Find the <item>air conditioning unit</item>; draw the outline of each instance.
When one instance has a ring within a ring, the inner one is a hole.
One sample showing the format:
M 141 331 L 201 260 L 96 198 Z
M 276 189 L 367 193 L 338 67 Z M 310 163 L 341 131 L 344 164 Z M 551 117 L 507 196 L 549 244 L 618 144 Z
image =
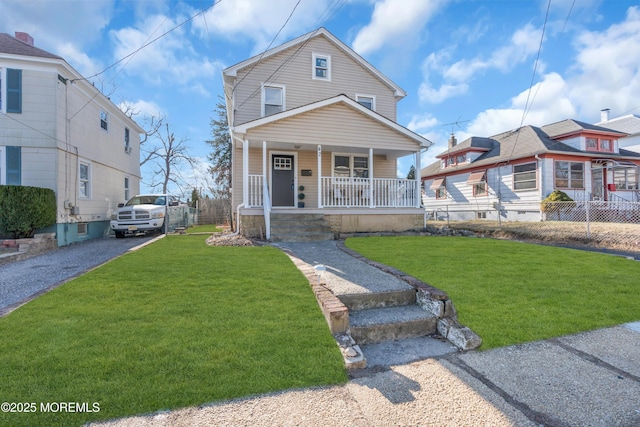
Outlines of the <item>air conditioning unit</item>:
M 79 207 L 75 206 L 74 206 L 72 207 L 71 208 L 71 215 L 78 215 L 80 214 Z

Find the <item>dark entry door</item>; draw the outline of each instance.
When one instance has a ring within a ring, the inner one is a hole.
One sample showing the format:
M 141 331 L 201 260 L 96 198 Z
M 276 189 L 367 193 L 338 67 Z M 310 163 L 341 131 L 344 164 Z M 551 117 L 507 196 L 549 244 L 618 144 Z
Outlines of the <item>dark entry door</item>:
M 291 155 L 272 155 L 272 204 L 274 207 L 279 206 L 294 207 L 294 182 L 295 178 L 294 163 L 294 157 Z

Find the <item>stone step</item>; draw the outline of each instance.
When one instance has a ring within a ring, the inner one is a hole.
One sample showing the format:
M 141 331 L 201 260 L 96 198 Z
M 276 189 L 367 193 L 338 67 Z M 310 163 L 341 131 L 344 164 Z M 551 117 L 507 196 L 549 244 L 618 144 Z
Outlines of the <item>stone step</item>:
M 413 287 L 407 289 L 403 289 L 384 292 L 360 293 L 354 294 L 347 294 L 337 295 L 341 302 L 351 311 L 363 310 L 375 308 L 400 306 L 409 305 L 414 305 L 416 302 L 416 291 Z
M 378 308 L 349 312 L 350 333 L 352 337 L 358 345 L 377 343 L 388 341 L 431 335 L 437 333 L 437 318 L 416 305 L 406 305 L 408 306 Z
M 271 240 L 274 242 L 303 242 L 316 241 L 333 240 L 334 236 L 327 224 L 322 214 L 307 214 L 302 213 L 298 214 L 271 214 Z

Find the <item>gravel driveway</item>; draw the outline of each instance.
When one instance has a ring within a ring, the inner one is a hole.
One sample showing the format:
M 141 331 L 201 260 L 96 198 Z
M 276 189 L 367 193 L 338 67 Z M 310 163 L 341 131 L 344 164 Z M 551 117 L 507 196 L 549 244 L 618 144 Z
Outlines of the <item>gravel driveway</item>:
M 4 316 L 14 309 L 52 288 L 57 286 L 138 246 L 150 241 L 159 236 L 146 236 L 144 237 L 131 237 L 123 239 L 117 239 L 110 237 L 91 240 L 59 248 L 37 256 L 20 261 L 12 262 L 0 266 L 0 316 Z

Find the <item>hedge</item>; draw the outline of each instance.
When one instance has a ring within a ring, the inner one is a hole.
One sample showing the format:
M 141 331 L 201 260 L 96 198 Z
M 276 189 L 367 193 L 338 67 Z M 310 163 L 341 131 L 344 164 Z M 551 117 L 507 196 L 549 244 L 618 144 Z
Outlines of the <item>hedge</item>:
M 27 186 L 4 185 L 6 186 L 0 186 L 0 234 L 11 234 L 13 238 L 24 238 L 33 237 L 36 230 L 50 226 L 56 223 L 56 201 L 54 191 L 50 189 Z

